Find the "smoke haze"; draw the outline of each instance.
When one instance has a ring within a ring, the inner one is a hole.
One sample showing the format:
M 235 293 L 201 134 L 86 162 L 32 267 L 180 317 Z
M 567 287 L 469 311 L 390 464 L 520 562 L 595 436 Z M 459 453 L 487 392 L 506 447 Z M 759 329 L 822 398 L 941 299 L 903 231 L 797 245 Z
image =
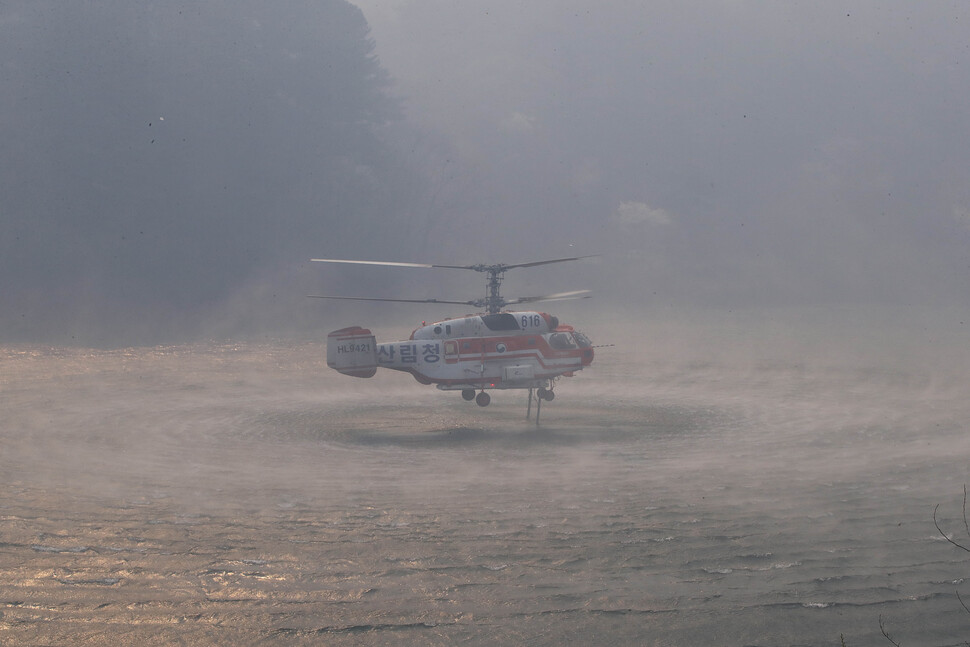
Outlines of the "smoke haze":
M 0 636 L 22 643 L 387 644 L 706 644 L 714 634 L 736 644 L 880 644 L 879 618 L 902 644 L 949 644 L 965 638 L 966 616 L 957 599 L 968 562 L 932 528 L 935 503 L 946 530 L 960 532 L 960 486 L 967 482 L 970 272 L 969 9 L 958 3 L 862 3 L 641 2 L 374 0 L 59 3 L 11 0 L 0 10 L 0 464 Z M 485 410 L 396 373 L 356 381 L 327 369 L 323 340 L 329 330 L 359 323 L 383 340 L 402 339 L 419 323 L 464 314 L 465 307 L 311 300 L 306 294 L 471 300 L 484 296 L 482 276 L 459 270 L 322 265 L 314 257 L 458 264 L 524 262 L 590 254 L 582 261 L 509 271 L 501 290 L 507 298 L 591 288 L 595 298 L 541 306 L 599 343 L 593 366 L 560 383 L 538 426 L 524 420 L 525 393 L 499 390 Z
M 29 2 L 6 3 L 1 24 L 4 92 L 1 125 L 7 161 L 2 177 L 2 338 L 116 346 L 234 334 L 308 334 L 329 323 L 335 307 L 302 301 L 309 291 L 473 299 L 483 288 L 465 277 L 307 266 L 308 257 L 323 256 L 438 262 L 516 262 L 583 253 L 605 253 L 599 265 L 535 270 L 508 288 L 528 294 L 593 287 L 600 308 L 726 312 L 734 308 L 872 305 L 914 312 L 970 306 L 966 280 L 970 239 L 967 129 L 962 124 L 970 66 L 962 27 L 969 19 L 961 5 L 890 3 L 784 5 L 651 3 L 490 3 L 488 7 L 443 2 L 335 1 L 268 8 L 262 4 L 96 3 L 74 6 Z
M 491 3 L 487 8 L 455 3 L 361 0 L 377 40 L 377 51 L 391 75 L 410 119 L 452 141 L 454 154 L 448 165 L 450 212 L 475 215 L 458 223 L 499 247 L 511 230 L 538 233 L 518 241 L 523 254 L 536 247 L 576 244 L 610 251 L 619 259 L 604 273 L 634 301 L 727 306 L 866 302 L 927 306 L 967 304 L 968 241 L 967 149 L 961 114 L 967 103 L 968 52 L 963 34 L 965 10 L 951 3 L 864 2 L 846 10 L 842 3 L 776 4 L 721 2 L 703 4 L 606 2 L 591 6 L 570 2 Z
M 307 290 L 297 279 L 307 259 L 330 247 L 353 255 L 391 253 L 384 241 L 405 241 L 409 216 L 406 199 L 417 184 L 416 174 L 400 163 L 381 133 L 399 112 L 394 101 L 383 93 L 389 79 L 376 60 L 361 11 L 340 0 L 272 8 L 252 2 L 207 4 L 102 2 L 77 5 L 25 2 L 5 3 L 2 33 L 4 94 L 2 128 L 7 160 L 3 174 L 2 255 L 4 339 L 15 341 L 55 341 L 115 345 L 192 338 L 241 290 L 253 296 L 251 312 L 274 310 L 259 326 L 281 325 Z M 272 282 L 275 302 L 259 290 Z

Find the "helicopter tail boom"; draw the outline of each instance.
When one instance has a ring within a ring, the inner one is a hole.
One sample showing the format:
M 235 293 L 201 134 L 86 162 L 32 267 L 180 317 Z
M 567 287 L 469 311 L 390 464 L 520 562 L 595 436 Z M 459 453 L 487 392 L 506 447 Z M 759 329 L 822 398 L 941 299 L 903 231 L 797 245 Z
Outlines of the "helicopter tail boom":
M 377 349 L 375 337 L 370 330 L 356 326 L 352 326 L 329 333 L 327 343 L 327 365 L 343 374 L 363 378 L 368 378 L 376 375 L 377 363 Z

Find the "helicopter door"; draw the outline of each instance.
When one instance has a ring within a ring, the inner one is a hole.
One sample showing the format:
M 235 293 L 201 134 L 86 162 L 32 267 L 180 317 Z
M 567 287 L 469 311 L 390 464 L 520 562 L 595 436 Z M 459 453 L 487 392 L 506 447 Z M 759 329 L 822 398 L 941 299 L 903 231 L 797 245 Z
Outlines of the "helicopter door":
M 444 341 L 444 354 L 446 363 L 454 363 L 458 361 L 458 341 Z

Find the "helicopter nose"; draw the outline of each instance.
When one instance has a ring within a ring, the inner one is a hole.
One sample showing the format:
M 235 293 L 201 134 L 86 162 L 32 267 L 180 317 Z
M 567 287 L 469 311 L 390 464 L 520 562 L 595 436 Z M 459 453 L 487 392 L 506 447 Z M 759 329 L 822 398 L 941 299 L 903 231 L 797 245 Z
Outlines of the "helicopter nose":
M 583 354 L 582 361 L 583 366 L 587 366 L 591 364 L 593 360 L 594 356 L 594 352 L 592 348 L 589 348 L 584 350 Z

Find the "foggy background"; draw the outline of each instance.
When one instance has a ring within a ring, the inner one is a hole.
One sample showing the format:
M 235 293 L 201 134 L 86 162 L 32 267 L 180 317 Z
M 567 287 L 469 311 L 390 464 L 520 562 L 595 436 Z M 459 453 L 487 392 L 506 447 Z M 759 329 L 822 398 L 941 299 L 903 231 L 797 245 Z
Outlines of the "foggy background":
M 310 293 L 471 299 L 483 296 L 482 277 L 463 273 L 327 267 L 306 262 L 320 256 L 448 263 L 517 262 L 583 254 L 603 254 L 596 260 L 512 273 L 503 289 L 508 296 L 591 288 L 597 300 L 556 306 L 556 312 L 602 325 L 638 315 L 748 329 L 736 316 L 804 322 L 806 308 L 825 325 L 865 314 L 868 331 L 915 318 L 918 332 L 930 321 L 954 340 L 964 336 L 970 235 L 967 8 L 956 2 L 809 3 L 547 2 L 450 3 L 437 1 L 331 0 L 267 6 L 263 3 L 6 2 L 0 20 L 0 129 L 4 163 L 0 181 L 0 341 L 119 346 L 237 335 L 319 335 L 334 326 L 428 319 L 463 314 L 452 310 L 360 305 L 304 299 Z
M 932 527 L 937 504 L 943 529 L 961 536 L 960 490 L 968 480 L 970 198 L 967 111 L 970 10 L 958 3 L 833 3 L 496 1 L 121 2 L 13 2 L 0 4 L 0 497 L 0 630 L 20 642 L 268 644 L 401 642 L 504 643 L 701 644 L 715 634 L 750 644 L 883 644 L 882 618 L 901 644 L 950 644 L 965 633 L 966 558 Z M 510 272 L 502 290 L 509 297 L 591 288 L 595 298 L 541 306 L 601 344 L 590 369 L 561 383 L 537 426 L 520 391 L 500 391 L 486 409 L 387 371 L 364 383 L 327 369 L 324 335 L 336 327 L 365 324 L 383 341 L 403 338 L 421 321 L 460 315 L 472 308 L 311 300 L 308 294 L 475 300 L 484 296 L 484 277 L 465 271 L 317 265 L 314 256 L 442 263 L 514 263 L 583 255 L 595 258 Z

